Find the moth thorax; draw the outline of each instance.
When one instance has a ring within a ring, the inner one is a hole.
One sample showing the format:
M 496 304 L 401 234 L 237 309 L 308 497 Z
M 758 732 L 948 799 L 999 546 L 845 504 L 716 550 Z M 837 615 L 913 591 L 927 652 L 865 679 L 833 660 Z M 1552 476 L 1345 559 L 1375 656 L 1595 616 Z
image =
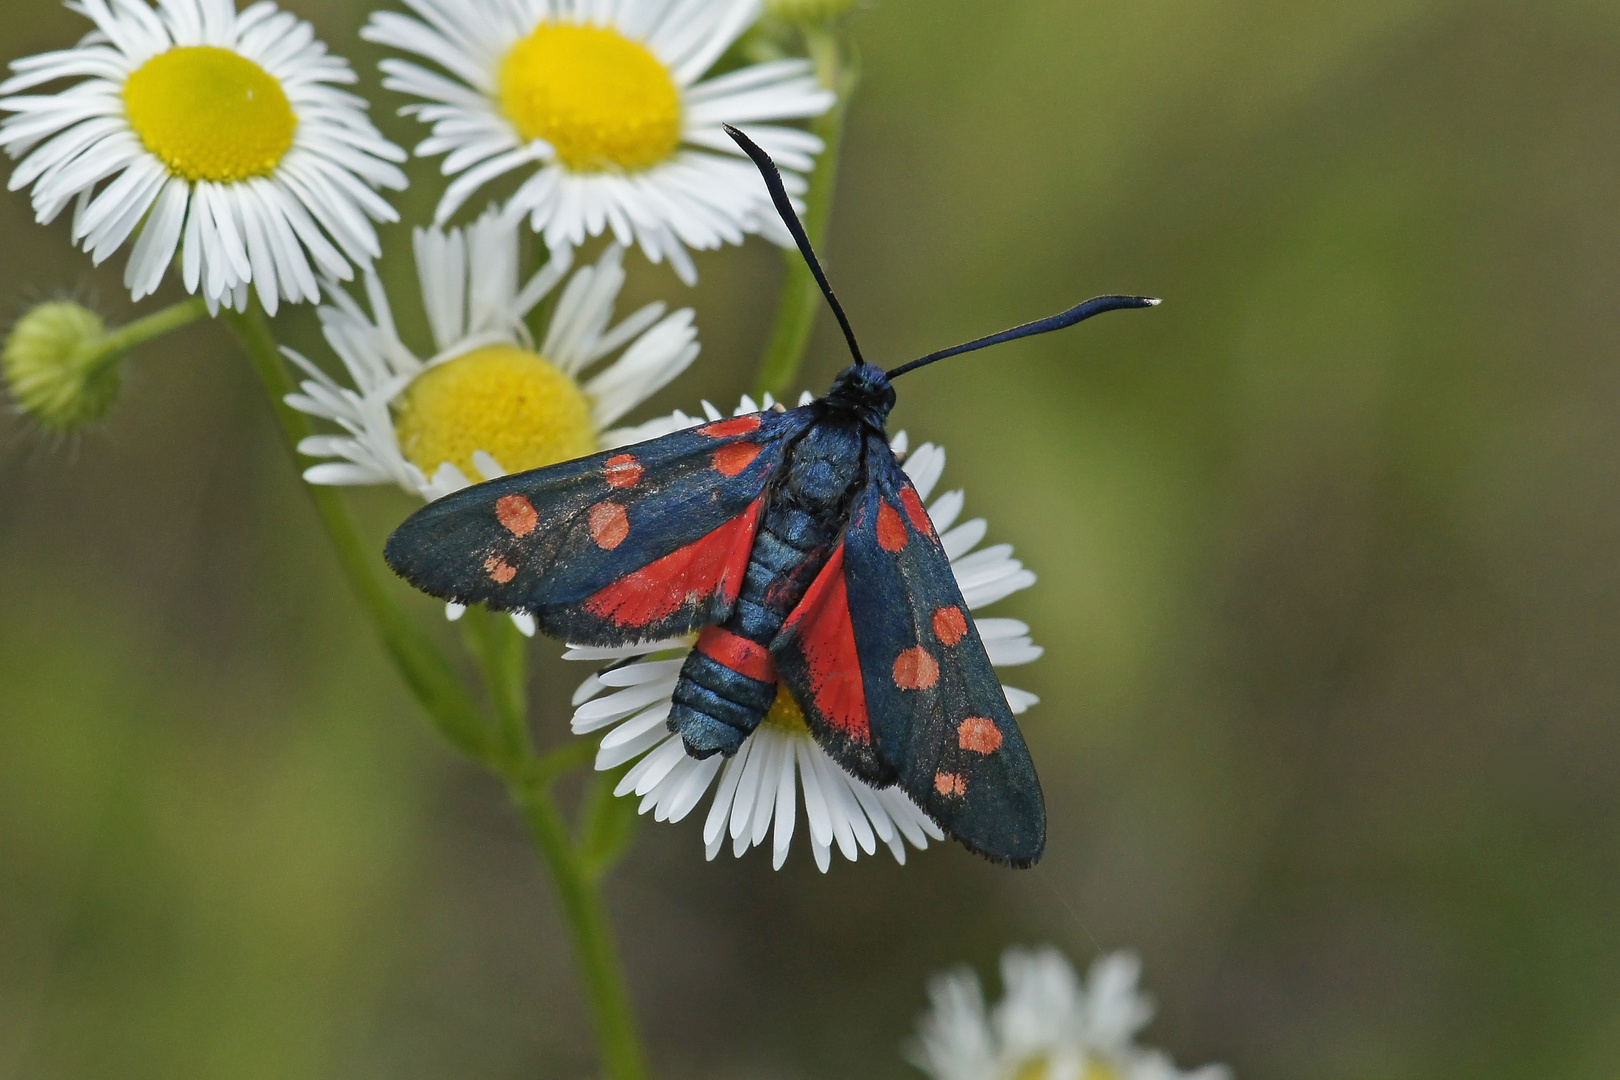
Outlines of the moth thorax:
M 814 460 L 807 462 L 801 462 L 791 475 L 789 482 L 796 498 L 804 509 L 813 513 L 829 510 L 838 504 L 849 484 L 849 478 L 842 475 L 833 462 L 822 460 Z
M 397 407 L 396 427 L 402 454 L 430 476 L 446 461 L 458 467 L 468 479 L 480 479 L 472 458 L 480 450 L 490 454 L 508 472 L 524 471 L 591 454 L 597 449 L 590 403 L 574 379 L 535 353 L 509 344 L 481 348 L 424 372 L 406 390 Z

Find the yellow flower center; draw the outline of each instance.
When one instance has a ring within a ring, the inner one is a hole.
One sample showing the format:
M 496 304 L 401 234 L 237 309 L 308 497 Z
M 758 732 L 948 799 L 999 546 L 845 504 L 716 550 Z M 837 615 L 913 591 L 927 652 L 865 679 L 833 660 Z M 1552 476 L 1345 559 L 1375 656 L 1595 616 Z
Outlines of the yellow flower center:
M 1054 1072 L 1053 1063 L 1045 1057 L 1036 1057 L 1024 1062 L 1012 1075 L 1011 1080 L 1054 1080 Z M 1095 1060 L 1087 1061 L 1084 1071 L 1080 1075 L 1080 1080 L 1121 1080 L 1119 1072 L 1107 1064 Z
M 762 723 L 773 726 L 783 733 L 808 736 L 809 729 L 802 710 L 784 684 L 779 683 L 776 697 Z
M 576 171 L 633 170 L 648 168 L 673 155 L 681 135 L 680 96 L 668 68 L 644 46 L 610 29 L 582 25 L 543 23 L 510 50 L 499 71 L 498 90 L 501 109 L 525 139 L 542 139 L 552 145 L 563 164 Z
M 470 480 L 479 478 L 471 458 L 478 449 L 489 453 L 509 472 L 519 472 L 587 455 L 597 450 L 589 403 L 576 382 L 537 354 L 511 345 L 487 346 L 426 371 L 409 386 L 397 410 L 396 429 L 403 454 L 430 476 L 446 461 L 456 465 Z
M 128 120 L 148 151 L 160 159 L 172 175 L 191 181 L 233 182 L 271 174 L 292 144 L 298 120 L 280 83 L 255 63 L 230 50 L 208 46 L 177 47 L 153 57 L 127 78 L 123 93 Z

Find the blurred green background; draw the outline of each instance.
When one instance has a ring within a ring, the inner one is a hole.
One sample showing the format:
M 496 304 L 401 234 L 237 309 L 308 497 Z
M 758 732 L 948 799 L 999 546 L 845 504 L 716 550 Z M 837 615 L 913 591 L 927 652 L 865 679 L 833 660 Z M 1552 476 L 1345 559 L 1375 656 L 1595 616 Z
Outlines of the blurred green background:
M 668 1078 L 907 1077 L 899 1052 L 934 970 L 968 961 L 988 975 L 1003 945 L 1052 941 L 1084 964 L 1098 949 L 1139 948 L 1162 1012 L 1147 1036 L 1186 1063 L 1230 1061 L 1242 1079 L 1611 1078 L 1620 1075 L 1620 182 L 1620 9 L 1609 3 L 1238 0 L 877 0 L 851 22 L 866 64 L 826 257 L 869 353 L 892 362 L 1107 291 L 1156 293 L 1164 307 L 936 367 L 903 383 L 896 424 L 950 448 L 947 479 L 1042 578 L 993 613 L 1027 618 L 1048 655 L 1013 680 L 1045 698 L 1024 720 L 1050 803 L 1051 847 L 1034 872 L 999 871 L 953 846 L 816 873 L 802 838 L 780 874 L 761 855 L 703 863 L 699 821 L 645 827 L 609 888 L 653 1057 Z M 497 788 L 436 742 L 396 682 L 334 571 L 244 364 L 221 331 L 202 325 L 138 354 L 111 421 L 69 444 L 44 440 L 7 414 L 0 430 L 0 1078 L 571 1078 L 590 1074 L 592 1049 L 552 896 Z M 781 262 L 758 242 L 704 258 L 695 294 L 637 260 L 631 291 L 696 303 L 705 347 L 702 361 L 644 412 L 736 398 L 767 333 Z M 88 298 L 117 321 L 131 315 L 118 257 L 98 272 L 16 194 L 0 199 L 0 299 L 12 315 L 56 294 Z M 384 129 L 408 145 L 422 134 L 379 89 L 359 0 L 288 0 L 357 65 Z M 8 0 L 0 41 L 5 58 L 65 45 L 86 27 L 52 0 Z M 538 727 L 546 743 L 565 738 L 565 690 L 582 674 L 540 643 Z M 370 491 L 355 498 L 377 540 L 410 506 L 402 495 Z M 818 391 L 844 361 L 824 324 L 804 374 Z M 399 205 L 421 221 L 443 188 L 430 166 Z M 279 320 L 285 339 L 319 352 L 307 310 Z

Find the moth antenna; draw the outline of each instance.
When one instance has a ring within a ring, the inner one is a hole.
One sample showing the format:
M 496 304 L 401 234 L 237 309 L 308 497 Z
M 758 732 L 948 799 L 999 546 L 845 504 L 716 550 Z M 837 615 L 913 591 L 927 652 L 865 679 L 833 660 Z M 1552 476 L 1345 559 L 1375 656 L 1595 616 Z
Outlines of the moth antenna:
M 974 351 L 1002 343 L 1066 328 L 1099 314 L 1114 310 L 1155 307 L 1161 303 L 1160 299 L 1137 296 L 1106 295 L 1091 299 L 1058 314 L 924 356 L 887 372 L 886 377 L 891 380 L 903 374 L 942 359 Z
M 837 319 L 856 363 L 865 363 L 850 323 L 826 277 L 806 232 L 792 205 L 778 169 L 771 157 L 740 130 L 728 124 L 723 126 L 727 134 L 753 161 L 760 172 L 769 191 L 776 210 L 789 231 Z

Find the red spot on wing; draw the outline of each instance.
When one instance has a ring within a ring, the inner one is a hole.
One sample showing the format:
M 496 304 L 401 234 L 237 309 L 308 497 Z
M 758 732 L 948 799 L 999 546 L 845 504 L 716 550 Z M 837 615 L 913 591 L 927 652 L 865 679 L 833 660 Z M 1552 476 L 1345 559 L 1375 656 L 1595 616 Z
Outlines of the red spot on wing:
M 932 617 L 932 625 L 937 638 L 947 647 L 957 645 L 967 633 L 967 621 L 962 611 L 955 606 L 937 608 Z
M 605 468 L 605 478 L 610 487 L 621 489 L 632 487 L 640 481 L 645 471 L 633 454 L 619 454 L 607 460 Z
M 739 475 L 761 454 L 762 448 L 754 443 L 740 442 L 724 446 L 714 451 L 712 458 L 714 470 L 729 478 Z
M 815 709 L 837 730 L 858 743 L 871 743 L 870 725 L 859 660 L 849 608 L 844 569 L 844 547 L 840 543 L 784 625 L 784 632 L 795 632 L 798 647 L 804 657 Z
M 589 512 L 588 523 L 592 539 L 603 550 L 614 550 L 628 537 L 630 529 L 625 509 L 621 505 L 609 502 L 602 502 L 593 506 Z
M 713 438 L 727 438 L 747 434 L 757 430 L 761 427 L 761 419 L 757 416 L 748 415 L 716 422 L 699 429 L 700 433 Z
M 968 717 L 958 726 L 958 741 L 960 748 L 977 753 L 987 755 L 998 749 L 1003 741 L 1003 736 L 993 721 L 987 718 L 977 717 Z
M 935 781 L 935 789 L 942 797 L 960 797 L 966 794 L 967 786 L 966 778 L 961 775 L 942 771 L 936 774 Z
M 891 553 L 896 553 L 902 550 L 908 541 L 908 533 L 898 512 L 886 501 L 881 501 L 879 505 L 876 531 L 878 543 L 882 549 Z
M 698 651 L 738 674 L 766 683 L 774 683 L 778 680 L 774 665 L 767 648 L 715 625 L 706 628 L 700 636 L 696 646 Z
M 939 674 L 938 664 L 934 657 L 921 647 L 913 647 L 902 652 L 895 661 L 893 667 L 893 678 L 896 686 L 903 690 L 924 690 L 932 688 L 938 682 Z
M 534 531 L 538 524 L 538 516 L 532 504 L 522 495 L 508 495 L 496 501 L 496 515 L 498 520 L 509 532 L 518 537 L 523 537 Z
M 915 489 L 908 484 L 901 493 L 901 502 L 913 526 L 923 535 L 931 538 L 935 535 L 931 521 Z
M 763 496 L 742 513 L 696 541 L 628 575 L 590 596 L 584 606 L 595 615 L 629 627 L 647 626 L 676 612 L 684 605 L 719 595 L 728 603 L 734 601 L 741 588 L 763 501 Z
M 507 584 L 516 577 L 517 569 L 498 556 L 490 555 L 484 563 L 485 570 L 494 581 L 499 584 Z

